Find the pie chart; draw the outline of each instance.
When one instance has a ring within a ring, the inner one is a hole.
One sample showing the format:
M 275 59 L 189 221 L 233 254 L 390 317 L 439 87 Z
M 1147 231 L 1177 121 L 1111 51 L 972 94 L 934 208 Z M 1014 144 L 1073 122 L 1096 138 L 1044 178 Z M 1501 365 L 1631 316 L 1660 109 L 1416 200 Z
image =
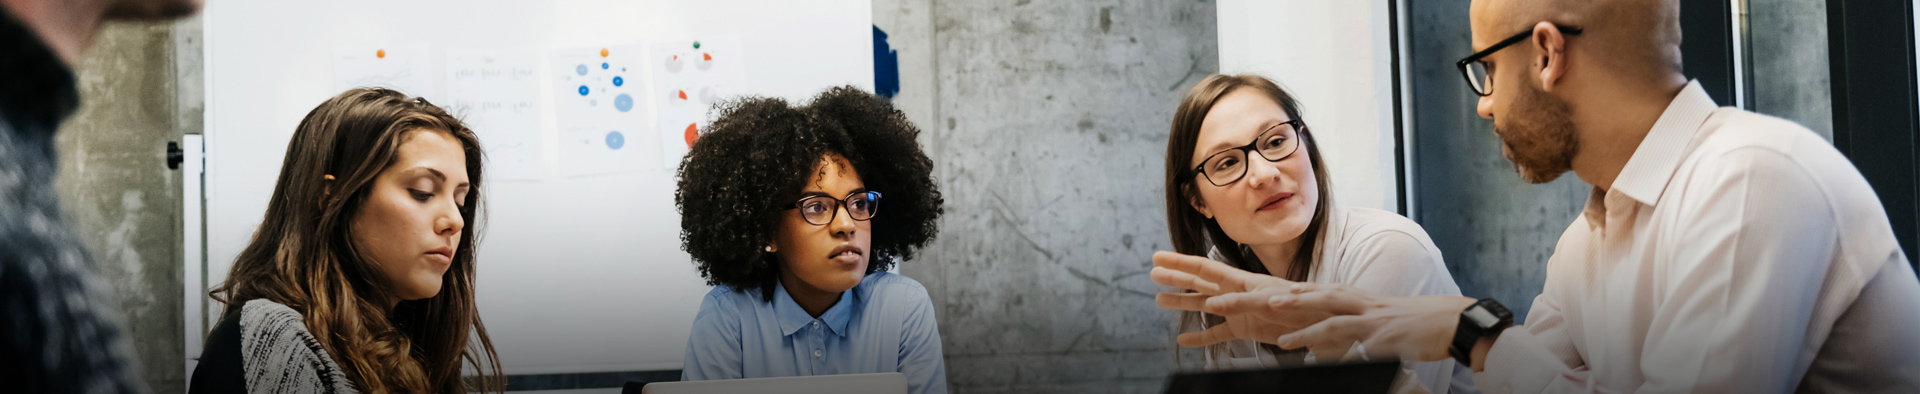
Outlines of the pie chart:
M 694 144 L 698 137 L 697 128 L 697 124 L 691 122 L 686 128 L 684 134 L 684 138 L 689 148 Z

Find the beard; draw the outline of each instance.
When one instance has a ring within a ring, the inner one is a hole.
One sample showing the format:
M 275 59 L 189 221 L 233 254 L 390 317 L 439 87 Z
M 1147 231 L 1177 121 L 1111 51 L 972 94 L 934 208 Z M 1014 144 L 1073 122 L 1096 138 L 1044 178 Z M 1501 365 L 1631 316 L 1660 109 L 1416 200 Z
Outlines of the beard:
M 1503 141 L 1503 155 L 1512 162 L 1521 178 L 1529 183 L 1538 184 L 1550 182 L 1571 169 L 1571 162 L 1578 149 L 1578 142 L 1575 136 L 1575 128 L 1570 118 L 1570 110 L 1566 102 L 1546 94 L 1532 84 L 1516 84 L 1519 91 L 1505 118 L 1509 124 L 1501 127 L 1497 121 L 1492 131 Z

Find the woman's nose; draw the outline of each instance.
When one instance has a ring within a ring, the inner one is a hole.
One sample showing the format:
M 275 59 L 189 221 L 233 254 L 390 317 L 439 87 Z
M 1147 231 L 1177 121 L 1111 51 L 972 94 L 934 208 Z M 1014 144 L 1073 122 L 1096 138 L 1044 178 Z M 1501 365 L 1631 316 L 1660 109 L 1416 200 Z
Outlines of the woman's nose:
M 1277 182 L 1280 172 L 1277 167 L 1278 163 L 1268 160 L 1255 154 L 1249 156 L 1247 172 L 1245 176 L 1249 187 L 1260 188 L 1270 183 Z
M 438 216 L 435 225 L 436 234 L 443 236 L 449 236 L 453 234 L 458 234 L 464 227 L 464 219 L 459 209 L 459 205 L 447 204 L 451 207 L 443 208 Z
M 828 224 L 829 231 L 838 234 L 845 233 L 850 234 L 857 228 L 846 204 L 838 204 L 837 211 L 833 216 L 833 218 Z

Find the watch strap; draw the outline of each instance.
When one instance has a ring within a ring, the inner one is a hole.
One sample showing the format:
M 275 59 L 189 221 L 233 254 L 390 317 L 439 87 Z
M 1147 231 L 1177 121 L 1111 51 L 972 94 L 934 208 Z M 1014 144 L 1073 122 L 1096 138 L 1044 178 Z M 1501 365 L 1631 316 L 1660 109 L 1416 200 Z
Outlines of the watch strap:
M 1466 367 L 1472 365 L 1471 354 L 1480 339 L 1487 336 L 1496 335 L 1502 330 L 1512 326 L 1512 313 L 1492 298 L 1480 299 L 1462 311 L 1456 332 L 1448 353 Z

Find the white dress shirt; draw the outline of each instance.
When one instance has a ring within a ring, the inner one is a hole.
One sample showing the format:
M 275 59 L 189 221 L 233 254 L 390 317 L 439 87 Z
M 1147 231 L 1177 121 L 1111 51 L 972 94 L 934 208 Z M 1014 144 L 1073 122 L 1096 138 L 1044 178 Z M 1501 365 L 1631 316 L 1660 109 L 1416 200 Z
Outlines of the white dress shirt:
M 1369 208 L 1342 209 L 1338 205 L 1331 207 L 1316 251 L 1319 255 L 1307 278 L 1308 282 L 1345 284 L 1376 294 L 1397 296 L 1460 295 L 1460 290 L 1445 267 L 1439 250 L 1419 224 L 1395 213 Z M 1407 362 L 1402 364 L 1402 378 L 1411 384 L 1398 386 L 1397 393 L 1441 393 L 1468 394 L 1479 393 L 1472 385 L 1470 370 L 1452 359 L 1432 362 Z M 1301 364 L 1304 351 L 1276 354 L 1264 350 L 1252 341 L 1234 340 L 1207 348 L 1209 369 L 1274 368 Z M 1205 329 L 1197 326 L 1182 331 Z M 1357 351 L 1348 358 L 1359 357 Z
M 1895 239 L 1880 202 L 1859 172 L 1829 143 L 1797 124 L 1732 108 L 1718 108 L 1694 81 L 1670 103 L 1608 190 L 1595 188 L 1582 215 L 1567 228 L 1549 261 L 1544 292 L 1536 298 L 1525 325 L 1504 330 L 1488 353 L 1477 383 L 1488 392 L 1694 392 L 1719 393 L 1850 392 L 1920 392 L 1920 298 L 1920 283 Z

